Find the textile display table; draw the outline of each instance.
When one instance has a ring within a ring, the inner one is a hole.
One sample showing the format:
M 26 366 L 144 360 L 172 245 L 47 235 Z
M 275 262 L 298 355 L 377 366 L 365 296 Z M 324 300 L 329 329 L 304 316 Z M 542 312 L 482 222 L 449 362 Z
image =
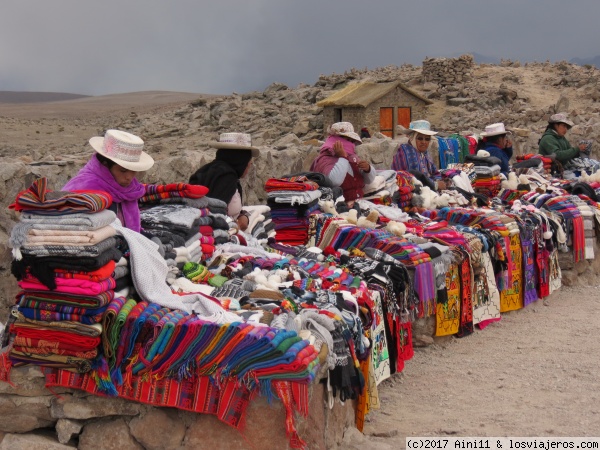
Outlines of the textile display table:
M 339 194 L 308 174 L 267 181 L 268 205 L 251 206 L 248 231 L 238 231 L 224 213 L 227 205 L 183 184 L 147 186 L 147 194 L 140 203 L 143 235 L 122 227 L 109 209 L 112 199 L 104 192 L 52 193 L 42 178 L 18 196 L 12 206 L 22 218 L 10 234 L 14 257 L 12 268 L 20 289 L 3 334 L 0 379 L 17 384 L 26 368 L 34 368 L 47 388 L 66 399 L 53 398 L 49 415 L 41 414 L 44 425 L 53 424 L 77 395 L 174 410 L 179 417 L 211 417 L 205 443 L 223 439 L 251 447 L 268 436 L 271 442 L 296 448 L 322 448 L 333 445 L 351 423 L 361 431 L 368 411 L 379 406 L 378 384 L 402 370 L 413 354 L 413 326 L 427 320 L 436 324 L 430 335 L 465 337 L 500 320 L 505 313 L 526 307 L 561 287 L 562 278 L 559 260 L 568 254 L 575 264 L 595 259 L 595 229 L 600 220 L 599 204 L 584 194 L 573 194 L 566 183 L 530 175 L 528 190 L 493 189 L 494 199 L 482 194 L 480 179 L 453 167 L 443 174 L 466 188 L 433 195 L 407 172 L 382 171 L 368 189 L 369 199 L 359 200 L 354 208 L 340 213 L 335 209 Z M 188 436 L 199 432 L 188 426 L 181 432 Z

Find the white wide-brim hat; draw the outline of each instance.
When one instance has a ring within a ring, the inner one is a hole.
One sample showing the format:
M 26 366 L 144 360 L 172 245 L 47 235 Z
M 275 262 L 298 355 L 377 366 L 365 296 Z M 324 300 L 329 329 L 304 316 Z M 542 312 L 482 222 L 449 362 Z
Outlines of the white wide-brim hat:
M 484 131 L 479 135 L 482 137 L 487 137 L 501 135 L 510 133 L 509 131 L 505 129 L 505 127 L 504 123 L 493 123 L 495 124 L 488 125 L 486 126 Z
M 143 150 L 144 146 L 144 141 L 137 136 L 127 132 L 119 130 L 110 129 L 106 131 L 104 137 L 92 137 L 89 142 L 93 149 L 99 154 L 107 158 L 126 169 L 137 172 L 145 171 L 151 168 L 154 164 L 154 159 Z
M 217 149 L 234 149 L 247 150 L 251 151 L 252 158 L 260 155 L 260 149 L 251 145 L 251 134 L 233 132 L 231 133 L 221 133 L 219 137 L 219 141 L 213 141 L 209 142 L 210 146 Z
M 413 132 L 417 132 L 425 135 L 432 136 L 438 134 L 437 132 L 431 130 L 431 125 L 429 121 L 425 120 L 418 120 L 410 122 L 410 123 L 408 128 L 404 129 L 404 134 L 409 134 Z
M 352 123 L 348 122 L 338 122 L 333 124 L 329 127 L 329 131 L 328 131 L 330 135 L 334 135 L 347 137 L 357 142 L 362 143 L 362 140 L 358 134 L 354 130 Z

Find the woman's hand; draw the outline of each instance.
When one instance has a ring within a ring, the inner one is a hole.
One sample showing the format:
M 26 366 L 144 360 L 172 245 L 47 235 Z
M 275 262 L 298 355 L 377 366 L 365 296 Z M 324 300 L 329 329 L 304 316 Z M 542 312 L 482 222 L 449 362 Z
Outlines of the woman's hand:
M 358 168 L 362 171 L 368 173 L 370 172 L 371 168 L 370 164 L 366 161 L 364 160 L 362 160 L 358 162 Z
M 578 145 L 580 152 L 585 152 L 587 149 L 587 145 L 583 143 L 581 143 Z
M 346 158 L 347 156 L 346 152 L 345 151 L 341 142 L 337 141 L 336 141 L 333 146 L 334 155 L 338 157 Z

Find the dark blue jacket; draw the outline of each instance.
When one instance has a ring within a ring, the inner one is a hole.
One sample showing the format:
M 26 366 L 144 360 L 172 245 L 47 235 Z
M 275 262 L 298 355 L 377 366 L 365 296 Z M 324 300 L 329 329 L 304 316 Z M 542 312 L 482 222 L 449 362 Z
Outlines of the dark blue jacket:
M 496 145 L 492 143 L 487 143 L 484 149 L 485 150 L 490 153 L 490 156 L 496 157 L 501 160 L 500 168 L 502 173 L 507 177 L 510 170 L 509 165 L 509 161 L 513 154 L 513 150 L 512 146 L 507 148 L 503 149 Z

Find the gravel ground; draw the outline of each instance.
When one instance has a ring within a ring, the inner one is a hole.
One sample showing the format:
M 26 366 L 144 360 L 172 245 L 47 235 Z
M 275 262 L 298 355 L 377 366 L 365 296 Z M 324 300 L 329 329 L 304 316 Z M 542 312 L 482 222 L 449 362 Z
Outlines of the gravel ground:
M 381 383 L 379 387 L 382 409 L 369 413 L 363 435 L 352 429 L 345 437 L 346 448 L 375 449 L 404 448 L 406 436 L 554 436 L 600 436 L 600 363 L 597 331 L 600 324 L 600 288 L 596 287 L 563 288 L 545 300 L 537 302 L 521 310 L 504 314 L 501 321 L 462 339 L 455 338 L 443 344 L 415 350 L 414 358 L 406 363 L 404 371 Z

